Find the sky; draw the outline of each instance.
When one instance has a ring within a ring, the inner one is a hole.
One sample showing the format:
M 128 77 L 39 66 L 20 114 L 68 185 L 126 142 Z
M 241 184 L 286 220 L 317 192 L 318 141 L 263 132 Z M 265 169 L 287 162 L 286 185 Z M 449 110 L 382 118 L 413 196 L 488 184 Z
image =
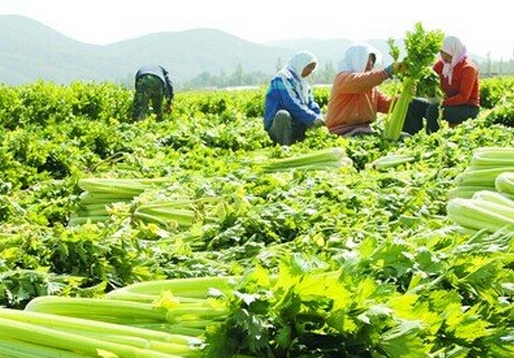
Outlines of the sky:
M 362 0 L 358 1 L 338 0 L 298 0 L 294 1 L 280 0 L 145 0 L 141 1 L 111 0 L 0 0 L 0 15 L 22 15 L 36 20 L 68 37 L 85 43 L 103 45 L 159 32 L 179 32 L 196 28 L 211 28 L 221 30 L 246 40 L 259 43 L 276 40 L 305 38 L 322 39 L 344 39 L 358 41 L 377 39 L 401 38 L 420 21 L 426 30 L 441 29 L 445 34 L 458 36 L 471 53 L 496 60 L 514 60 L 514 17 L 506 8 L 508 1 L 493 0 L 474 2 L 467 0 Z

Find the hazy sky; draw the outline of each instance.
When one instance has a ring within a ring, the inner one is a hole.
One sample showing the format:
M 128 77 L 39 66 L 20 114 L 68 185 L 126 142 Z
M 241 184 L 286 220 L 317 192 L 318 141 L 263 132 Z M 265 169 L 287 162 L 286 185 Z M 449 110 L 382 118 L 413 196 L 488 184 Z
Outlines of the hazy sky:
M 506 8 L 507 1 L 493 0 L 474 2 L 467 0 L 362 0 L 358 1 L 340 0 L 313 0 L 307 1 L 261 0 L 257 1 L 237 0 L 86 0 L 0 0 L 0 14 L 14 14 L 27 16 L 44 24 L 73 39 L 92 44 L 106 44 L 137 37 L 156 32 L 177 32 L 194 28 L 215 28 L 250 41 L 259 42 L 282 39 L 310 38 L 325 39 L 343 38 L 351 40 L 402 38 L 407 30 L 411 30 L 416 22 L 420 21 L 426 29 L 439 29 L 448 34 L 458 36 L 472 53 L 506 61 L 514 58 L 514 17 Z

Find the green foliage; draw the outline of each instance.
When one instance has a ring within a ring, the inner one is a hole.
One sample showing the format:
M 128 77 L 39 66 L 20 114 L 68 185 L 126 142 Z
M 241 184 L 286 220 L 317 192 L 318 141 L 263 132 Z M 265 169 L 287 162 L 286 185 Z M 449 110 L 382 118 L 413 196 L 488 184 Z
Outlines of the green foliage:
M 224 293 L 233 313 L 223 324 L 208 328 L 208 337 L 223 336 L 208 348 L 226 358 L 237 348 L 264 357 L 477 357 L 490 356 L 509 357 L 512 352 L 513 246 L 511 237 L 481 233 L 472 236 L 457 230 L 446 217 L 447 194 L 456 176 L 467 166 L 475 148 L 488 145 L 513 146 L 514 135 L 501 124 L 490 123 L 485 110 L 475 119 L 430 135 L 420 133 L 397 142 L 382 139 L 383 121 L 375 123 L 378 134 L 355 138 L 341 138 L 320 127 L 309 131 L 305 140 L 290 147 L 274 146 L 262 128 L 264 88 L 243 91 L 178 92 L 173 112 L 157 123 L 152 116 L 132 124 L 126 114 L 132 103 L 132 92 L 110 84 L 77 84 L 67 87 L 41 83 L 16 88 L 0 87 L 0 189 L 0 304 L 21 309 L 32 297 L 50 293 L 66 296 L 95 296 L 127 284 L 154 279 L 249 273 L 234 292 Z M 115 203 L 106 209 L 108 221 L 68 227 L 82 191 L 77 183 L 85 177 L 122 178 L 169 178 L 171 184 L 125 203 Z M 172 200 L 179 195 L 200 202 L 207 197 L 223 199 L 219 208 L 220 220 L 201 220 L 185 228 L 142 222 L 129 217 L 139 203 Z M 265 173 L 257 163 L 304 155 L 329 148 L 343 148 L 354 167 Z M 378 171 L 368 164 L 383 156 L 407 154 L 416 159 Z M 328 99 L 329 88 L 314 88 L 314 95 L 321 104 Z
M 496 124 L 499 125 L 503 125 L 509 127 L 514 127 L 514 94 L 509 92 L 510 93 L 505 94 L 501 99 L 497 101 L 493 109 L 489 113 L 486 118 L 486 122 L 492 125 Z
M 499 77 L 495 78 L 489 78 L 481 80 L 480 87 L 480 103 L 483 108 L 489 109 L 493 109 L 496 105 L 507 97 L 508 97 L 511 92 L 514 85 L 514 77 Z
M 2 299 L 0 302 L 1 306 L 6 306 L 14 308 L 23 308 L 34 297 L 49 295 L 70 294 L 80 294 L 87 296 L 87 291 L 80 288 L 82 279 L 81 277 L 66 276 L 48 272 L 42 268 L 37 270 L 17 270 L 7 271 L 0 273 L 0 292 Z M 103 292 L 103 287 L 97 287 L 97 294 Z M 91 288 L 90 294 L 95 291 Z

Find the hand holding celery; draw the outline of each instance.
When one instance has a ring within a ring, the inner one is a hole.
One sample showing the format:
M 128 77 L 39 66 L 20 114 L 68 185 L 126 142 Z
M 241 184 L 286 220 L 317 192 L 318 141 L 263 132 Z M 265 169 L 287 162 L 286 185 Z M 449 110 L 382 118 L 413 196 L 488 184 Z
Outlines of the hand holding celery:
M 400 136 L 406 117 L 409 105 L 415 95 L 413 89 L 436 92 L 436 89 L 429 90 L 424 88 L 438 86 L 438 83 L 433 81 L 434 75 L 433 71 L 431 67 L 440 48 L 443 38 L 443 33 L 437 30 L 431 31 L 425 31 L 420 23 L 416 23 L 414 32 L 407 32 L 404 41 L 407 54 L 401 63 L 402 71 L 398 70 L 395 74 L 401 81 L 401 91 L 399 96 L 394 100 L 390 107 L 384 133 L 387 139 L 397 140 Z M 400 54 L 398 47 L 391 38 L 388 42 L 390 49 L 390 53 L 396 63 Z

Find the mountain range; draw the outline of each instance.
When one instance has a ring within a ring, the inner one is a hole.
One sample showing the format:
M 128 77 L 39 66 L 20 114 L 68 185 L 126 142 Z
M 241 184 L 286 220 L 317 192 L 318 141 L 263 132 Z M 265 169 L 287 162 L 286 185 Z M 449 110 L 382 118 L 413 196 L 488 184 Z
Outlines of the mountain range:
M 334 67 L 338 66 L 346 48 L 351 44 L 350 40 L 342 39 L 326 40 L 304 39 L 274 41 L 266 43 L 256 43 L 247 41 L 222 31 L 213 29 L 196 29 L 179 32 L 169 32 L 155 33 L 106 45 L 91 45 L 74 40 L 41 23 L 26 17 L 15 15 L 1 15 L 0 20 L 0 82 L 9 85 L 17 85 L 41 80 L 54 82 L 60 84 L 68 84 L 75 81 L 107 81 L 132 85 L 134 74 L 139 66 L 146 64 L 160 64 L 168 69 L 173 80 L 178 85 L 204 73 L 216 75 L 223 73 L 233 73 L 238 67 L 245 72 L 260 72 L 270 76 L 296 51 L 305 49 L 314 52 L 322 65 L 331 63 Z M 384 54 L 384 64 L 391 61 L 385 40 L 368 40 Z

